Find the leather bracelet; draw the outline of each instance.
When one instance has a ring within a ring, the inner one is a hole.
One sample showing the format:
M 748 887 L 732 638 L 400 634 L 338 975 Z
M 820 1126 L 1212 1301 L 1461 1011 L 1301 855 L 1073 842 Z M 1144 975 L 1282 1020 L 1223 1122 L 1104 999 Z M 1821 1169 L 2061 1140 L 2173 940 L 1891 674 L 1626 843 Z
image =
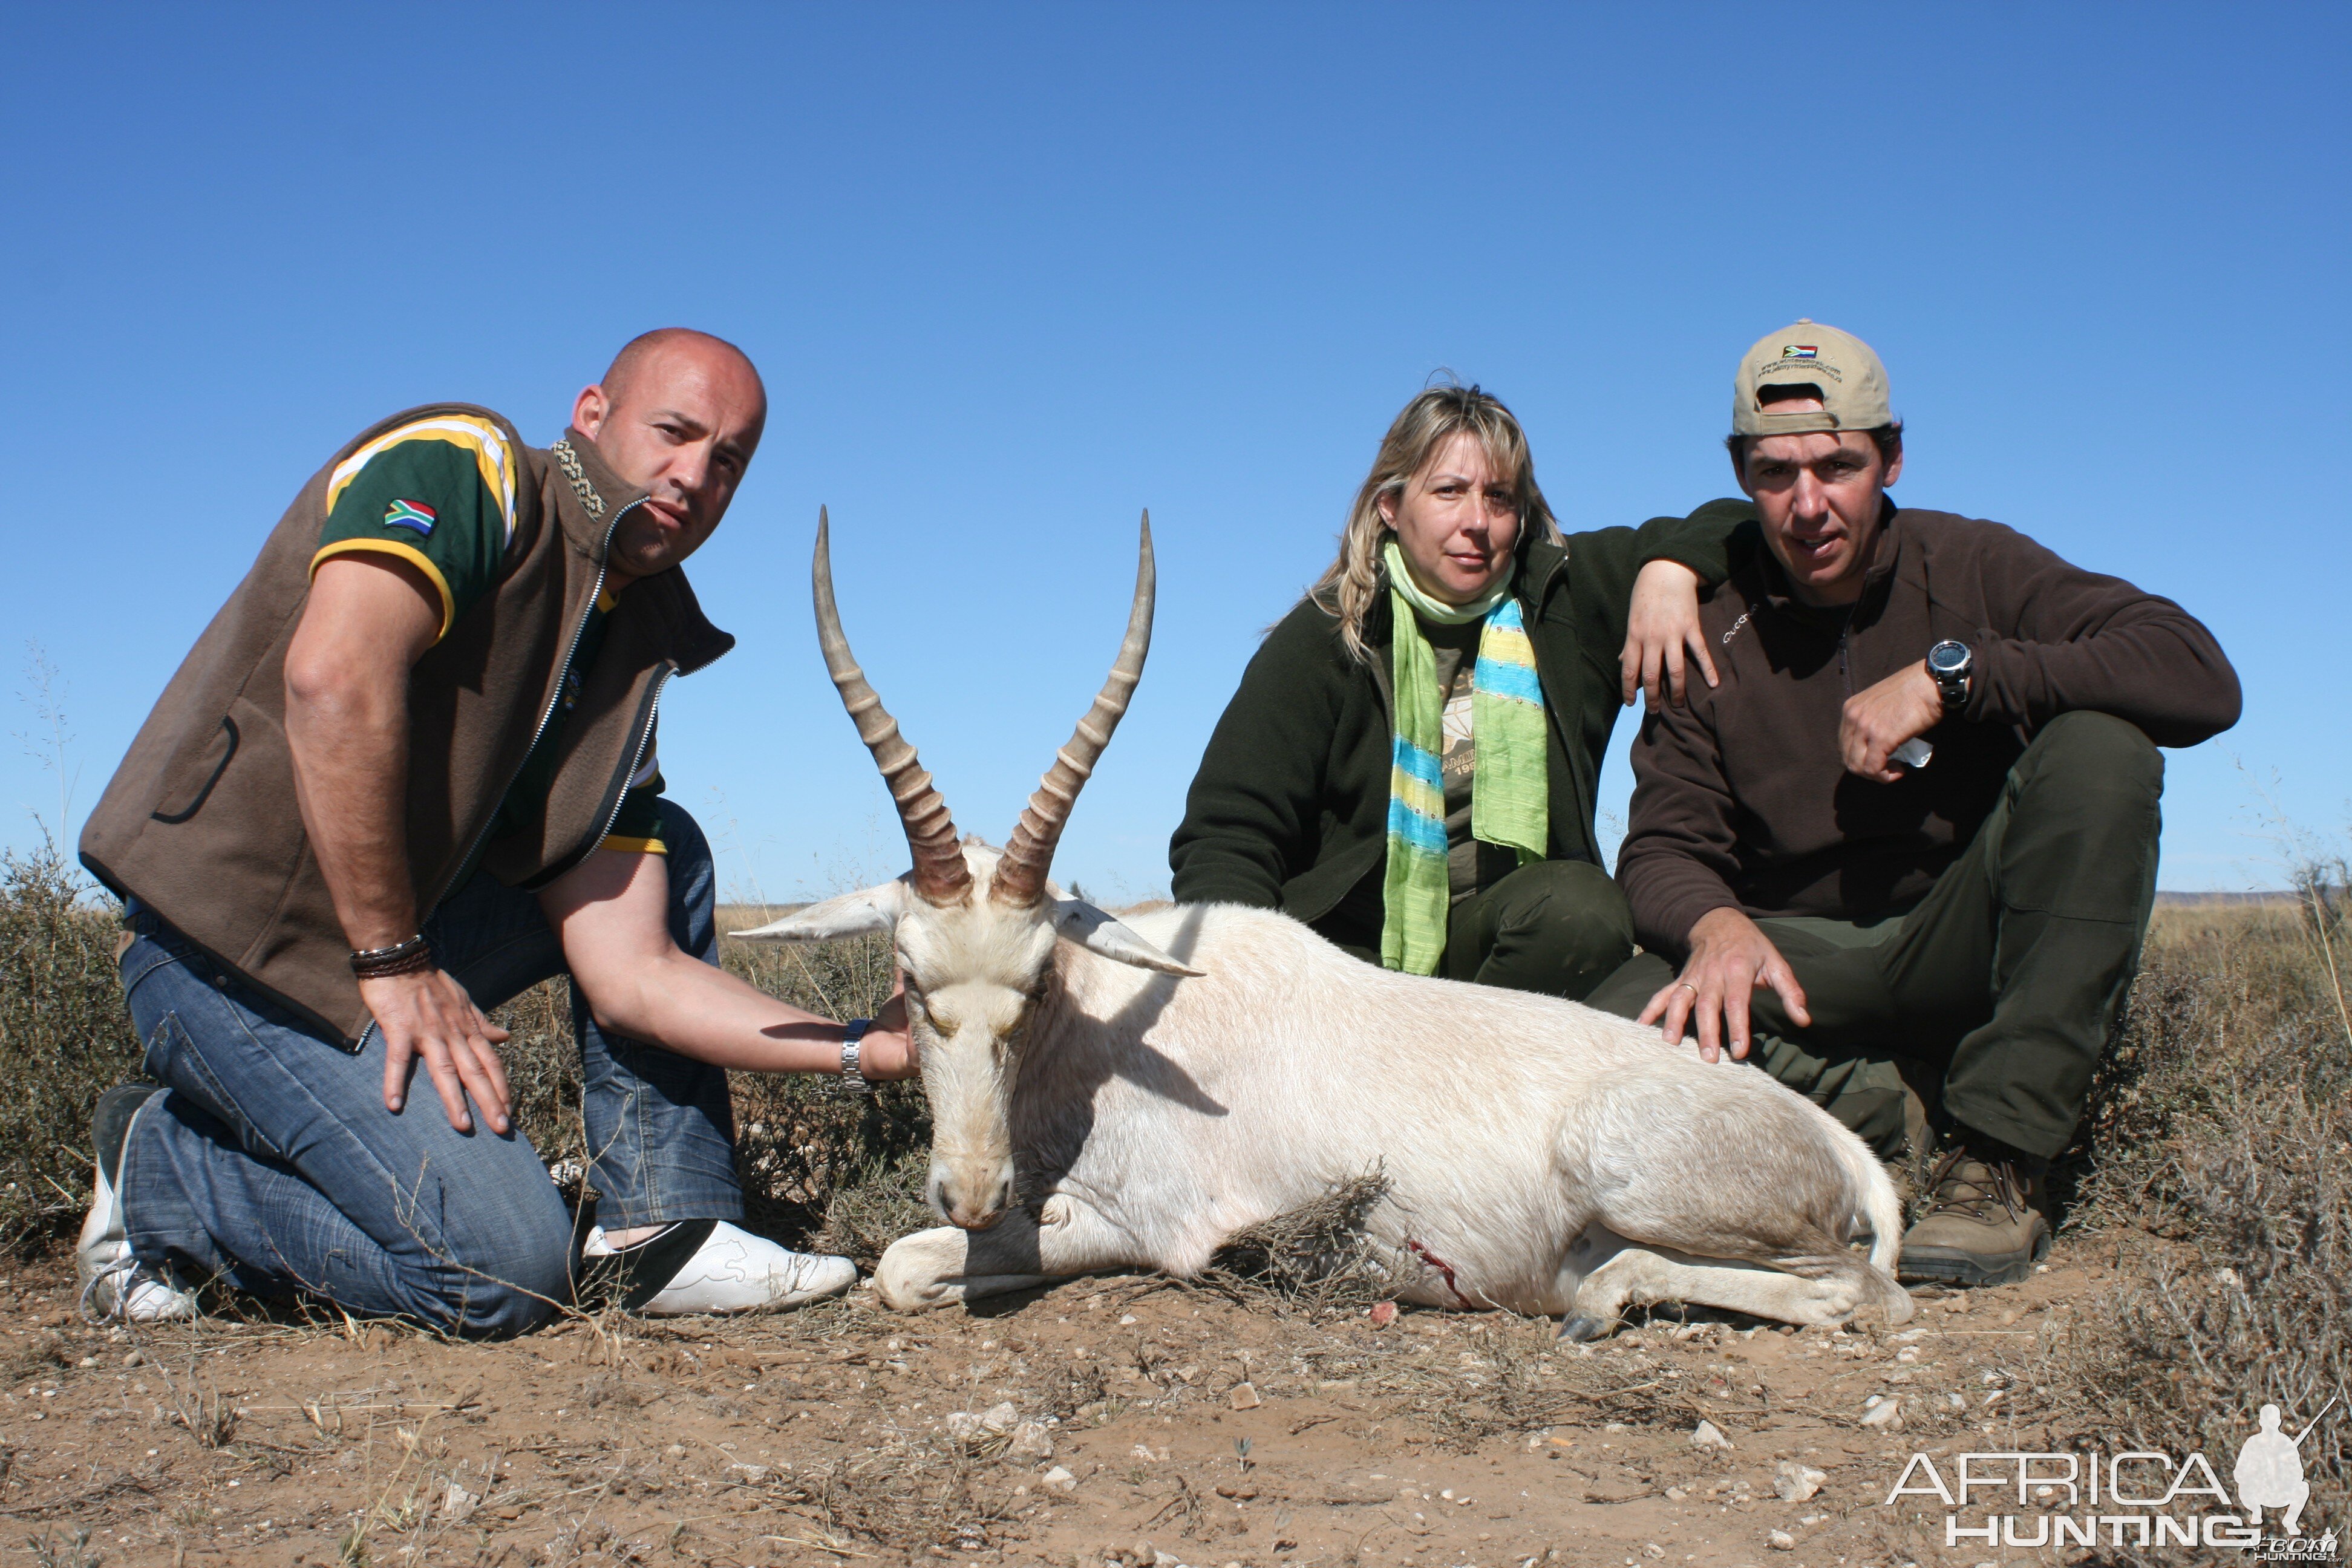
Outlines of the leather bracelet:
M 352 972 L 359 980 L 385 978 L 422 972 L 436 967 L 436 958 L 428 939 L 420 932 L 402 942 L 383 947 L 352 952 L 348 960 Z
M 845 1037 L 841 1047 L 840 1092 L 852 1098 L 872 1094 L 872 1086 L 863 1074 L 861 1060 L 861 1040 L 874 1021 L 869 1018 L 856 1018 L 845 1025 Z

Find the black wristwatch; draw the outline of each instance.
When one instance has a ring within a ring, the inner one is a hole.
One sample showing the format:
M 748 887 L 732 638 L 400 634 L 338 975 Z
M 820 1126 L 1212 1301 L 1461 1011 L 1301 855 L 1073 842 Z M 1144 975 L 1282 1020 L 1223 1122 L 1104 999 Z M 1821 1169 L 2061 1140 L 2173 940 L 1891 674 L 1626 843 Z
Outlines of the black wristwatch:
M 1958 717 L 1969 697 L 1973 668 L 1973 653 L 1968 646 L 1956 640 L 1946 639 L 1934 645 L 1926 655 L 1926 668 L 1937 686 L 1946 715 Z

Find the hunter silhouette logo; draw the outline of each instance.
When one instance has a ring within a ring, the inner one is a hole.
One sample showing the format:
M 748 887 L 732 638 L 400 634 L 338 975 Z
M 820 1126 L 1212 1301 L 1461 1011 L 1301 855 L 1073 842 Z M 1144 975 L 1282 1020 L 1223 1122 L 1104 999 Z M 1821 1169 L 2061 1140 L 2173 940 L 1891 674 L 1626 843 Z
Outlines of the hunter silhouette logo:
M 2299 1535 L 2310 1493 L 2300 1447 L 2338 1402 L 2332 1398 L 2301 1431 L 2288 1435 L 2277 1405 L 2261 1405 L 2255 1429 L 2241 1445 L 2231 1474 L 2236 1503 L 2201 1452 L 2178 1458 L 2161 1452 L 1973 1452 L 1947 1457 L 1942 1470 L 1930 1454 L 1915 1453 L 1884 1501 L 1894 1508 L 1906 1497 L 1932 1497 L 1945 1507 L 1944 1546 L 1970 1542 L 2010 1547 L 2179 1546 L 2246 1552 L 2252 1561 L 2335 1563 L 2340 1556 L 2334 1531 Z M 2278 1513 L 2276 1535 L 2262 1528 L 2265 1510 Z
M 2303 1471 L 2300 1445 L 2337 1401 L 2332 1398 L 2317 1417 L 2291 1438 L 2280 1431 L 2281 1413 L 2277 1405 L 2264 1404 L 2259 1411 L 2259 1429 L 2246 1439 L 2236 1460 L 2233 1477 L 2249 1524 L 2259 1524 L 2263 1509 L 2284 1510 L 2280 1522 L 2282 1535 L 2295 1537 L 2301 1514 L 2310 1494 Z

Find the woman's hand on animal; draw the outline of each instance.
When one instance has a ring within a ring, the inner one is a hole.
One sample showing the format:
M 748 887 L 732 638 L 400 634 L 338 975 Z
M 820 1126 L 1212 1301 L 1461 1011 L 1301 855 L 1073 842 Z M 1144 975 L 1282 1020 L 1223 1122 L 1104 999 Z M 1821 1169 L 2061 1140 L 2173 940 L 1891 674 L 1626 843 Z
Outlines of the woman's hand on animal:
M 1711 910 L 1692 926 L 1689 958 L 1674 982 L 1655 994 L 1637 1018 L 1641 1024 L 1660 1023 L 1668 1044 L 1680 1045 L 1686 1026 L 1695 1030 L 1702 1060 L 1715 1063 L 1727 1045 L 1734 1059 L 1745 1059 L 1750 1046 L 1749 998 L 1753 991 L 1769 986 L 1780 997 L 1792 1021 L 1801 1026 L 1811 1024 L 1802 990 L 1782 955 L 1752 920 L 1727 906 Z
M 1621 654 L 1621 699 L 1630 706 L 1639 690 L 1648 710 L 1655 711 L 1669 699 L 1678 705 L 1686 703 L 1687 669 L 1695 665 L 1711 689 L 1719 683 L 1700 624 L 1696 574 L 1678 563 L 1658 559 L 1641 568 L 1629 605 L 1627 638 Z

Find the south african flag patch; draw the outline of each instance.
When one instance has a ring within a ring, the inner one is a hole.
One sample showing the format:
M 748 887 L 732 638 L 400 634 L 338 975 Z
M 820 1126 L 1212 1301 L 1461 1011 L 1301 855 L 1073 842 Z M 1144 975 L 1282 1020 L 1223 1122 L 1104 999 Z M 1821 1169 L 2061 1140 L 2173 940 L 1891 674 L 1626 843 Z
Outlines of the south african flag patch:
M 438 515 L 434 509 L 421 502 L 408 500 L 395 500 L 390 504 L 383 520 L 383 526 L 407 528 L 427 537 L 432 531 Z

